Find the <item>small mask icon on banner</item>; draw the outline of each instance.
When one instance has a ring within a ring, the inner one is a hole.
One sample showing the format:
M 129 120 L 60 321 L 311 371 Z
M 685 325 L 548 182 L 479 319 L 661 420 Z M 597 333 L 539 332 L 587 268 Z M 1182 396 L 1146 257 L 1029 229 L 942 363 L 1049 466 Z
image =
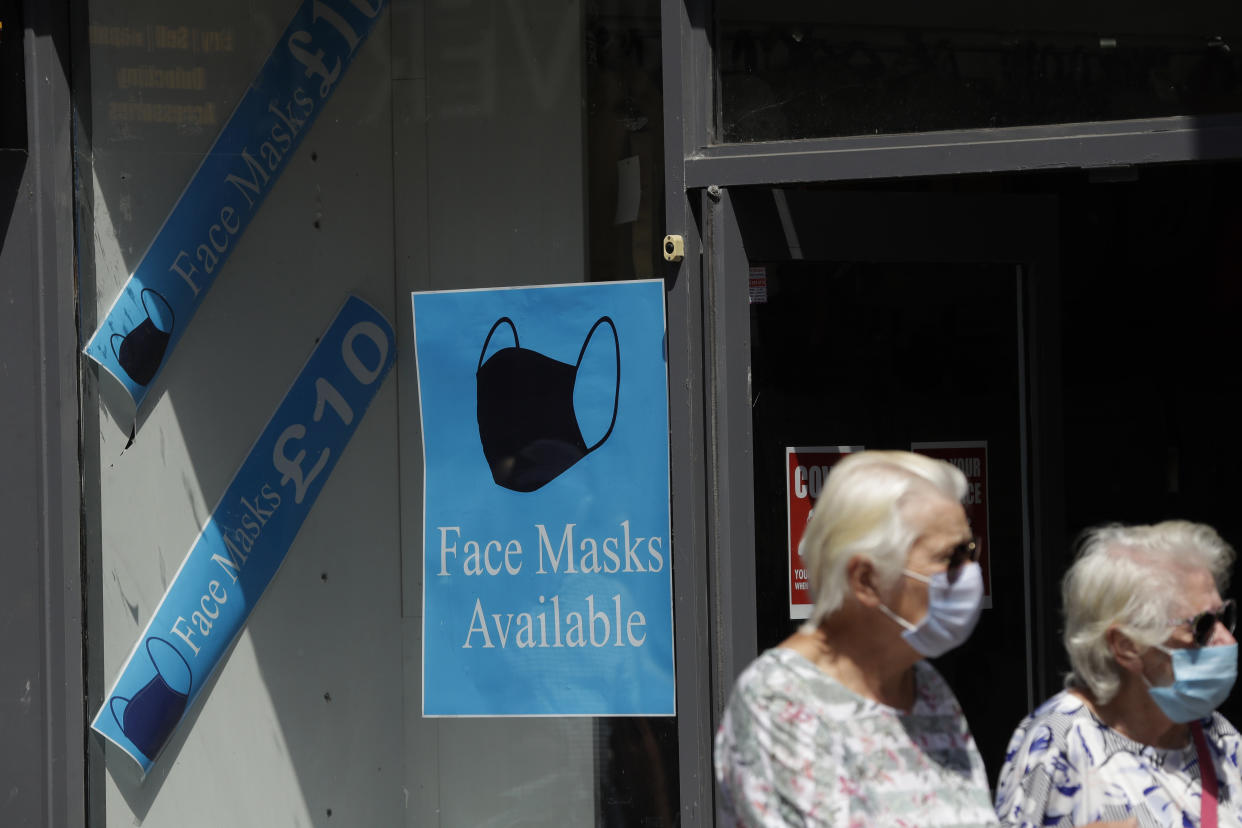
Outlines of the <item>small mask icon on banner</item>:
M 130 699 L 114 696 L 109 703 L 111 711 L 121 729 L 139 750 L 150 759 L 154 759 L 180 720 L 185 710 L 192 681 L 192 673 L 184 657 L 171 644 L 157 637 L 149 637 L 146 642 L 146 650 L 156 670 L 154 677 Z
M 520 346 L 515 326 L 508 317 L 500 317 L 485 338 L 476 374 L 478 425 L 481 445 L 496 484 L 517 492 L 533 492 L 550 482 L 605 442 L 615 427 L 620 387 L 620 347 L 616 327 L 609 316 L 601 316 L 587 334 L 575 364 L 564 363 Z M 589 447 L 583 438 L 574 404 L 574 391 L 583 357 L 594 333 L 604 323 L 612 330 L 616 352 L 616 380 L 611 419 L 605 434 Z M 507 324 L 513 332 L 514 346 L 501 349 L 484 361 L 490 339 L 501 324 Z
M 148 318 L 126 334 L 112 334 L 111 341 L 113 351 L 121 367 L 135 383 L 145 386 L 150 383 L 162 361 L 170 339 L 174 323 L 174 315 L 171 306 L 163 296 L 148 287 L 141 291 L 141 299 Z M 118 348 L 117 339 L 121 340 Z

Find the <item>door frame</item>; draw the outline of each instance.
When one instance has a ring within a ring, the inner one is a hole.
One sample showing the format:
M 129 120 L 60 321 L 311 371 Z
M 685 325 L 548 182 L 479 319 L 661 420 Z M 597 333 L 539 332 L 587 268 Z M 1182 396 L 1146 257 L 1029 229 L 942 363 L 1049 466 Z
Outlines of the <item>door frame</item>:
M 6 577 L 0 584 L 0 602 L 7 612 L 0 630 L 0 646 L 6 654 L 0 681 L 12 694 L 5 710 L 5 747 L 0 764 L 12 794 L 0 809 L 6 825 L 84 825 L 88 820 L 83 651 L 83 579 L 80 453 L 77 280 L 73 192 L 75 135 L 70 53 L 73 5 L 65 0 L 13 0 L 0 6 L 7 48 L 22 62 L 22 72 L 4 78 L 1 115 L 22 126 L 12 139 L 18 146 L 0 145 L 0 261 L 8 301 L 0 303 L 0 347 L 6 355 L 6 367 L 0 374 L 0 420 L 16 438 L 0 478 L 0 490 L 7 493 L 0 511 L 6 531 Z
M 750 387 L 749 265 L 752 260 L 794 258 L 889 262 L 1012 263 L 1019 268 L 1019 337 L 1026 343 L 1019 367 L 1019 410 L 1024 499 L 1023 565 L 1026 587 L 1026 642 L 1028 654 L 1028 706 L 1048 695 L 1056 678 L 1050 673 L 1055 655 L 1056 580 L 1063 558 L 1064 506 L 1056 496 L 1063 469 L 1060 434 L 1060 345 L 1057 315 L 1058 250 L 1056 198 L 1046 196 L 771 188 L 773 208 L 767 217 L 738 204 L 759 198 L 737 199 L 737 192 L 723 188 L 703 193 L 704 237 L 704 363 L 707 507 L 706 536 L 710 597 L 712 726 L 717 725 L 736 676 L 756 655 L 754 474 Z M 829 232 L 811 233 L 808 218 L 832 228 Z M 766 221 L 766 232 L 752 232 Z

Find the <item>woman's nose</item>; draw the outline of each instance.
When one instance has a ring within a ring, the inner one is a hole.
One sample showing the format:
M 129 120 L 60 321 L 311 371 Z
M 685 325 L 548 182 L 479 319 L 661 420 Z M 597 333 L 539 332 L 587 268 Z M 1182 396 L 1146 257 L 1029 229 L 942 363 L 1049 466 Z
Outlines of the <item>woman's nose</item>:
M 1217 620 L 1213 630 L 1212 636 L 1209 642 L 1209 646 L 1221 646 L 1235 644 L 1236 640 L 1234 636 L 1224 624 Z

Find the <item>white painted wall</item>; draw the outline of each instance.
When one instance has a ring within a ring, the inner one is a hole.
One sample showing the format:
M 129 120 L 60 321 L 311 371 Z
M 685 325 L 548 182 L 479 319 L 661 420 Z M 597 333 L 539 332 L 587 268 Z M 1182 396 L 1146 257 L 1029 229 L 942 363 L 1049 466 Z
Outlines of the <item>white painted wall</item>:
M 583 277 L 584 241 L 580 0 L 394 0 L 227 263 L 148 399 L 133 446 L 125 449 L 131 420 L 105 376 L 90 388 L 86 404 L 99 409 L 98 462 L 86 484 L 91 568 L 90 676 L 93 703 L 98 705 L 212 508 L 347 292 L 357 292 L 394 320 L 401 348 L 397 364 L 325 487 L 284 564 L 222 669 L 144 783 L 124 757 L 110 755 L 92 804 L 110 826 L 377 826 L 586 825 L 594 822 L 593 723 L 589 720 L 421 720 L 419 549 L 422 475 L 408 295 L 411 290 L 576 281 Z M 178 54 L 98 42 L 92 45 L 90 200 L 96 263 L 82 281 L 102 317 L 219 129 L 119 120 L 117 102 L 165 99 L 214 105 L 222 123 L 296 9 L 298 0 L 199 0 L 176 4 L 144 0 L 91 0 L 91 23 L 137 30 L 182 26 L 231 31 L 234 48 L 225 55 Z M 204 67 L 207 89 L 176 91 L 120 87 L 121 68 L 170 62 Z M 92 737 L 93 760 L 104 754 Z

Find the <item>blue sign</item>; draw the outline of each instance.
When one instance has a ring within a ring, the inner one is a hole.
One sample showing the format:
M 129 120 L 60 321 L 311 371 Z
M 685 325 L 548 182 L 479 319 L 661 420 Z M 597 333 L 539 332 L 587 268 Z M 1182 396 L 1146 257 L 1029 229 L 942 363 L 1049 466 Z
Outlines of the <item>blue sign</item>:
M 149 388 L 256 213 L 322 109 L 382 11 L 386 0 L 305 0 L 231 116 L 84 351 L 119 381 L 136 404 L 140 406 Z
M 124 750 L 146 773 L 242 628 L 248 616 L 277 571 L 324 484 L 379 389 L 396 356 L 392 326 L 377 310 L 356 297 L 348 298 L 225 491 L 153 615 L 92 724 L 92 728 Z
M 663 283 L 654 280 L 506 289 L 414 293 L 412 298 L 425 464 L 423 571 L 423 714 L 429 716 L 599 716 L 675 714 L 669 486 L 668 404 Z

